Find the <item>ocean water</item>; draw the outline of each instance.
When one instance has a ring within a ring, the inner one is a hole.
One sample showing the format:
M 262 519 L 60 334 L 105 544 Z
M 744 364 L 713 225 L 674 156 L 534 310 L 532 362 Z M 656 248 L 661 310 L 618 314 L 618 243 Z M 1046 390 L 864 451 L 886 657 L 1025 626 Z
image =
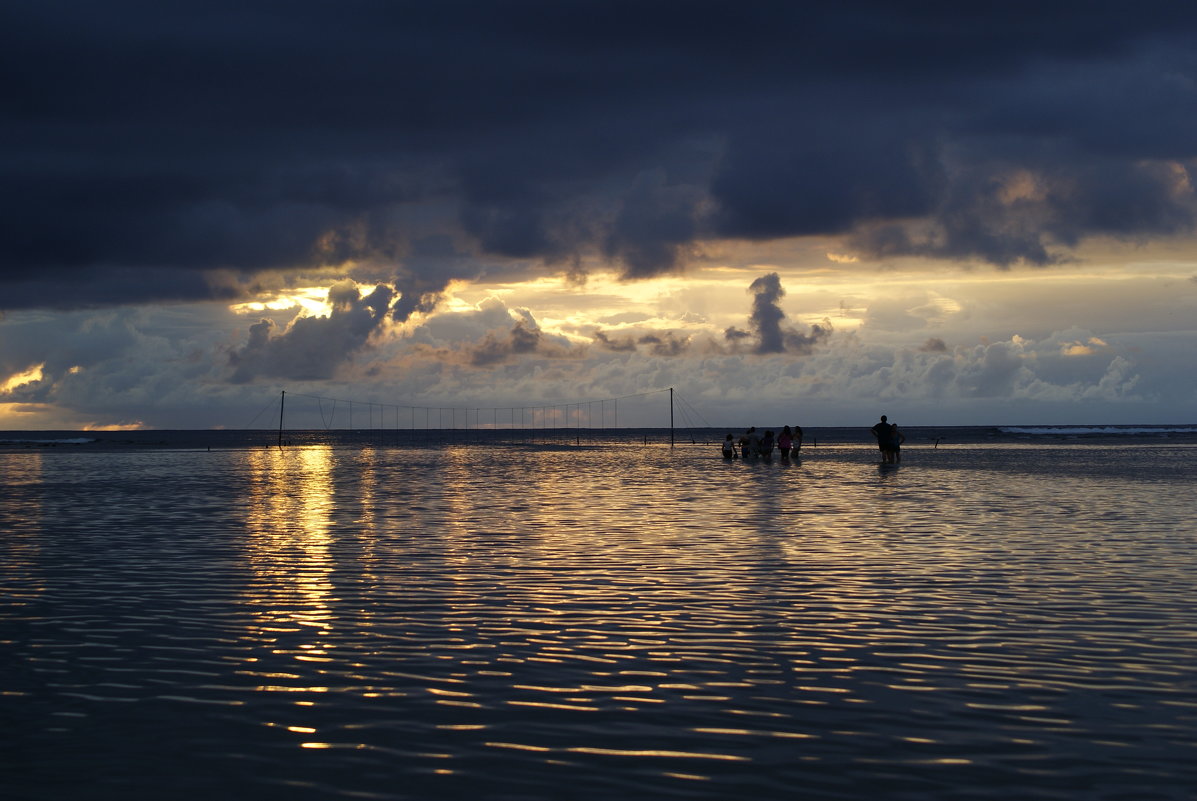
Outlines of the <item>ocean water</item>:
M 901 466 L 882 466 L 860 430 L 809 430 L 800 460 L 724 461 L 717 452 L 723 431 L 647 431 L 427 431 L 285 432 L 287 447 L 277 448 L 278 432 L 9 432 L 0 446 L 0 797 L 24 801 L 47 799 L 1192 799 L 1197 774 L 1197 428 L 1163 427 L 908 429 Z

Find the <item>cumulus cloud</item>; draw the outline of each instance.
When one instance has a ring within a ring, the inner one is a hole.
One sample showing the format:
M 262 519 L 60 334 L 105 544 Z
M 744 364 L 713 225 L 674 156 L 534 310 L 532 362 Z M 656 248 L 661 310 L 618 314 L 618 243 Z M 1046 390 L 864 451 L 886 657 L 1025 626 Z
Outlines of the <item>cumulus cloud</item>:
M 412 332 L 409 340 L 410 356 L 420 361 L 434 361 L 449 365 L 458 365 L 485 372 L 501 366 L 518 364 L 533 357 L 554 360 L 583 358 L 586 354 L 585 348 L 576 347 L 563 337 L 543 331 L 533 314 L 526 309 L 510 310 L 498 300 L 492 299 L 476 311 L 443 316 L 431 319 Z
M 389 287 L 380 285 L 364 297 L 352 282 L 342 282 L 329 289 L 328 301 L 332 309 L 328 316 L 298 317 L 283 332 L 278 332 L 276 324 L 270 319 L 264 319 L 250 327 L 248 343 L 229 354 L 229 363 L 233 368 L 231 379 L 234 383 L 243 383 L 259 377 L 274 377 L 301 380 L 326 379 L 334 376 L 339 366 L 365 347 L 387 319 L 394 293 Z
M 831 334 L 831 323 L 825 320 L 823 324 L 811 326 L 810 333 L 803 333 L 791 327 L 783 325 L 786 316 L 779 303 L 785 293 L 777 273 L 770 273 L 754 280 L 748 290 L 753 297 L 749 322 L 751 330 L 746 332 L 730 326 L 724 333 L 725 339 L 733 345 L 750 339 L 755 341 L 754 352 L 760 354 L 788 352 L 799 355 L 809 354 L 817 344 Z
M 1024 341 L 1017 336 L 1011 341 L 978 346 L 962 360 L 962 365 L 957 369 L 956 382 L 965 396 L 986 398 L 1011 396 L 1020 384 L 1025 384 L 1034 374 L 1023 359 Z
M 922 352 L 929 353 L 946 353 L 948 349 L 945 342 L 941 338 L 931 337 L 918 349 Z
M 468 360 L 471 365 L 477 367 L 484 367 L 507 361 L 519 355 L 537 352 L 540 348 L 543 334 L 536 325 L 534 320 L 518 320 L 506 335 L 501 337 L 489 333 L 482 342 L 468 349 Z
M 600 349 L 615 352 L 635 352 L 639 346 L 643 346 L 655 356 L 674 357 L 688 353 L 691 349 L 694 337 L 667 330 L 630 336 L 611 336 L 600 330 L 594 333 L 593 338 Z
M 594 358 L 598 354 L 641 354 L 649 357 L 674 359 L 713 356 L 725 353 L 740 353 L 745 345 L 752 344 L 748 352 L 756 354 L 783 353 L 805 356 L 833 333 L 827 320 L 805 332 L 785 324 L 786 317 L 779 304 L 785 293 L 775 272 L 754 281 L 749 290 L 753 297 L 748 316 L 751 330 L 743 331 L 732 327 L 724 331 L 721 343 L 714 338 L 703 314 L 679 313 L 673 318 L 694 329 L 689 331 L 654 326 L 652 318 L 638 311 L 614 315 L 606 319 L 622 325 L 618 332 L 584 326 L 572 333 L 590 336 L 590 345 L 575 344 L 561 335 L 547 336 L 528 309 L 511 310 L 493 296 L 475 311 L 446 313 L 427 319 L 411 332 L 411 339 L 430 354 L 435 353 L 448 360 L 481 368 L 511 363 L 529 355 L 547 358 Z
M 602 330 L 598 330 L 593 334 L 594 339 L 602 349 L 618 352 L 630 352 L 636 350 L 636 339 L 632 337 L 612 337 Z
M 783 351 L 785 347 L 781 323 L 786 318 L 778 303 L 784 294 L 778 273 L 772 273 L 754 280 L 748 289 L 753 295 L 752 311 L 750 317 L 750 323 L 757 335 L 756 353 L 774 353 Z
M 873 420 L 883 411 L 905 425 L 955 423 L 1186 422 L 1197 392 L 1197 375 L 1174 367 L 1186 363 L 1196 343 L 1191 332 L 1117 334 L 1073 327 L 1033 337 L 994 336 L 986 343 L 952 345 L 962 334 L 954 334 L 943 348 L 895 343 L 887 333 L 837 332 L 800 360 L 788 353 L 754 354 L 751 347 L 708 347 L 700 333 L 681 351 L 663 356 L 652 341 L 632 342 L 633 348 L 608 350 L 596 342 L 584 349 L 546 331 L 522 312 L 490 300 L 475 310 L 434 315 L 400 331 L 388 328 L 334 369 L 336 390 L 325 380 L 270 376 L 274 382 L 227 383 L 228 361 L 209 358 L 222 347 L 225 327 L 244 318 L 212 305 L 47 315 L 14 311 L 3 323 L 4 379 L 43 362 L 38 354 L 49 353 L 38 379 L 20 384 L 0 400 L 0 416 L 10 428 L 71 428 L 138 421 L 161 428 L 262 426 L 277 409 L 279 379 L 291 393 L 331 394 L 360 400 L 397 399 L 418 404 L 486 407 L 605 398 L 673 386 L 712 423 L 844 425 Z M 1089 354 L 1065 355 L 1065 344 L 1104 341 Z M 489 364 L 477 363 L 489 334 L 498 345 Z M 659 404 L 649 404 L 643 424 L 660 425 Z M 656 332 L 666 345 L 690 334 Z M 621 425 L 633 421 L 631 408 L 620 404 Z M 286 330 L 281 326 L 266 332 L 277 338 Z M 643 329 L 628 337 L 654 337 Z
M 1082 395 L 1085 399 L 1117 400 L 1132 399 L 1136 398 L 1135 390 L 1141 381 L 1141 377 L 1136 373 L 1133 365 L 1125 357 L 1117 356 L 1109 364 L 1106 371 L 1096 385 L 1090 385 L 1083 390 Z
M 649 346 L 652 354 L 656 356 L 676 357 L 685 353 L 691 348 L 692 337 L 679 335 L 671 331 L 667 331 L 659 334 L 651 334 L 640 337 L 637 343 Z
M 873 420 L 882 410 L 906 424 L 1035 422 L 1142 421 L 1142 414 L 1165 395 L 1174 399 L 1197 390 L 1193 377 L 1184 378 L 1185 388 L 1166 389 L 1176 378 L 1133 358 L 1138 346 L 1110 345 L 1118 351 L 1079 359 L 1060 356 L 1058 343 L 1079 333 L 1071 330 L 1034 340 L 1018 336 L 983 344 L 931 350 L 886 347 L 851 336 L 833 337 L 805 358 L 794 359 L 786 353 L 745 355 L 692 348 L 680 357 L 664 358 L 645 347 L 588 353 L 588 358 L 561 359 L 540 351 L 521 354 L 521 362 L 503 361 L 480 371 L 465 359 L 439 359 L 437 370 L 426 372 L 428 396 L 465 399 L 486 407 L 497 397 L 540 397 L 534 391 L 557 391 L 557 398 L 586 399 L 673 386 L 711 421 L 762 424 L 852 424 L 854 419 Z M 538 382 L 547 378 L 549 389 Z M 526 379 L 536 374 L 535 385 Z

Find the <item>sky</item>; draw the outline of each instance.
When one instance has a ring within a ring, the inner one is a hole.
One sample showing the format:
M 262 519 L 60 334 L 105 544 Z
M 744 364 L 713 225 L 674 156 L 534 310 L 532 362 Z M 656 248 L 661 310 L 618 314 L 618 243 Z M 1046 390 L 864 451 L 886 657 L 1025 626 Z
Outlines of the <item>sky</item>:
M 1197 424 L 1197 5 L 1169 2 L 637 2 L 291 1 L 72 2 L 45 0 L 0 10 L 5 103 L 0 106 L 0 430 L 271 427 L 261 413 L 283 393 L 381 404 L 486 409 L 593 402 L 670 388 L 709 425 L 870 425 L 882 412 L 904 425 Z

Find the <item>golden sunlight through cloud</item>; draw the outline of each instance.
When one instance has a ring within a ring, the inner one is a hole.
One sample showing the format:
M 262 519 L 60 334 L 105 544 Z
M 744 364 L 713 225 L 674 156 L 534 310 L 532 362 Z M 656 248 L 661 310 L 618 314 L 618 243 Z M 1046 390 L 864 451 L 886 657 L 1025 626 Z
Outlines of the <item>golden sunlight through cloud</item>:
M 329 316 L 333 308 L 327 303 L 328 287 L 302 287 L 289 289 L 278 294 L 271 298 L 229 305 L 229 310 L 239 314 L 248 314 L 269 311 L 285 311 L 298 308 L 304 316 Z
M 0 394 L 7 394 L 18 388 L 27 384 L 42 380 L 45 363 L 41 363 L 33 366 L 23 371 L 11 375 L 7 380 L 0 384 Z

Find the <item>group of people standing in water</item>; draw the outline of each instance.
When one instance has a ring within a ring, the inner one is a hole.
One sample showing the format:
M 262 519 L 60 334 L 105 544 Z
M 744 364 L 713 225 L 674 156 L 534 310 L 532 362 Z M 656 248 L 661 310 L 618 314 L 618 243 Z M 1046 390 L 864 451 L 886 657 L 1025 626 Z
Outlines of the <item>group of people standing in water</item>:
M 780 434 L 775 437 L 772 430 L 766 430 L 763 435 L 758 434 L 755 427 L 751 427 L 736 441 L 729 432 L 721 446 L 724 459 L 753 458 L 771 459 L 774 451 L 777 450 L 783 460 L 789 460 L 792 454 L 796 457 L 801 447 L 803 439 L 803 432 L 801 426 L 785 426 Z
M 792 456 L 797 457 L 803 441 L 803 429 L 799 426 L 785 426 L 776 439 L 772 430 L 766 430 L 763 435 L 758 434 L 755 427 L 750 427 L 737 441 L 729 432 L 722 444 L 723 459 L 752 458 L 771 459 L 774 451 L 778 451 L 783 460 L 789 460 Z M 882 415 L 879 422 L 869 430 L 877 441 L 883 464 L 896 464 L 901 462 L 901 445 L 906 439 L 896 424 L 889 423 L 886 415 Z

